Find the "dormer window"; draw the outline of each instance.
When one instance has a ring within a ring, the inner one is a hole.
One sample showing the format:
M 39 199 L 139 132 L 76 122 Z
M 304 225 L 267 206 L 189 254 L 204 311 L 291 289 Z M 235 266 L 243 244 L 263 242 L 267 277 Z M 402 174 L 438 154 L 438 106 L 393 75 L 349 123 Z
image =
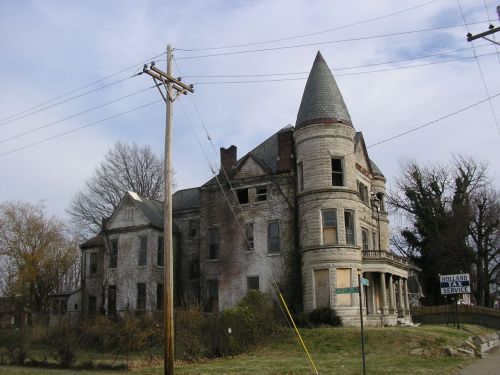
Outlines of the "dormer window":
M 239 203 L 241 204 L 245 204 L 249 203 L 249 199 L 248 188 L 244 188 L 240 189 L 237 189 L 236 192 L 237 198 Z
M 267 186 L 263 186 L 265 187 L 257 187 L 256 190 L 256 200 L 260 202 L 261 201 L 266 201 L 267 199 Z
M 331 159 L 332 179 L 332 186 L 344 186 L 343 166 L 343 162 L 342 158 L 333 158 Z

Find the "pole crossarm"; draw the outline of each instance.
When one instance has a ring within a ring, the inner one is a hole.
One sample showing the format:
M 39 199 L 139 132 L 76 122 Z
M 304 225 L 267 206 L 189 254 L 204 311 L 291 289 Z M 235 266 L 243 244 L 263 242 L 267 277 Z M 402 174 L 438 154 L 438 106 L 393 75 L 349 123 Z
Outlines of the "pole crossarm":
M 497 28 L 492 28 L 484 32 L 474 35 L 473 35 L 470 33 L 467 34 L 467 41 L 470 42 L 477 39 L 481 38 L 485 38 L 484 37 L 495 33 L 499 31 L 500 31 L 500 27 L 495 27 Z

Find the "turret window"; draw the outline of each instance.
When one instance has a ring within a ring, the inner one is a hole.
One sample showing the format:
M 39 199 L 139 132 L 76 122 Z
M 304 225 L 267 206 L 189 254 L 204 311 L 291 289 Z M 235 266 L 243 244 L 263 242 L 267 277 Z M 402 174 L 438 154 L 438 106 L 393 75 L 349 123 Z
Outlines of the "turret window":
M 358 181 L 358 191 L 360 200 L 365 203 L 368 204 L 369 202 L 368 187 L 364 184 L 363 183 Z
M 331 209 L 329 210 L 323 210 L 322 213 L 323 235 L 323 245 L 333 245 L 338 244 L 337 218 L 337 209 Z
M 343 166 L 342 159 L 340 158 L 332 158 L 331 160 L 332 176 L 332 186 L 344 186 Z
M 304 189 L 303 169 L 303 163 L 301 162 L 299 162 L 297 168 L 298 177 L 298 181 L 299 191 L 303 191 Z
M 346 244 L 351 245 L 355 245 L 354 226 L 354 212 L 350 210 L 345 210 L 344 212 L 345 232 L 346 240 Z

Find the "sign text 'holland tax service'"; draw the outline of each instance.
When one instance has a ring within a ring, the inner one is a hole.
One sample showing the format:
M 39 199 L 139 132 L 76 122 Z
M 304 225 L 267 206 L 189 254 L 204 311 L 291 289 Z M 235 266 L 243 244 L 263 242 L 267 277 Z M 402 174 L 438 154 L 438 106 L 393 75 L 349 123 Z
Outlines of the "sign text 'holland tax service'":
M 456 275 L 440 275 L 440 282 L 441 294 L 444 295 L 451 294 L 470 293 L 470 281 L 469 274 L 458 274 Z

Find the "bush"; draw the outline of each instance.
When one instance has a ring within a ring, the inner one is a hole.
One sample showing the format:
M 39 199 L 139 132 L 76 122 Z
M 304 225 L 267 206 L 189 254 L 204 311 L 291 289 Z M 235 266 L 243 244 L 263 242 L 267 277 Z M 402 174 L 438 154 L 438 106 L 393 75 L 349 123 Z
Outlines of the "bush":
M 5 346 L 3 350 L 9 360 L 10 364 L 23 365 L 28 357 L 29 335 L 25 328 L 16 328 L 3 331 L 1 335 L 1 343 Z
M 78 338 L 74 329 L 73 329 L 67 325 L 62 325 L 60 326 L 49 330 L 45 342 L 45 344 L 52 348 L 55 352 L 53 355 L 55 359 L 59 362 L 62 367 L 67 368 L 71 367 L 76 360 L 76 355 L 78 348 Z
M 341 326 L 341 319 L 337 316 L 336 311 L 328 307 L 322 307 L 316 309 L 312 311 L 308 314 L 308 323 L 314 327 L 325 325 L 337 327 Z

